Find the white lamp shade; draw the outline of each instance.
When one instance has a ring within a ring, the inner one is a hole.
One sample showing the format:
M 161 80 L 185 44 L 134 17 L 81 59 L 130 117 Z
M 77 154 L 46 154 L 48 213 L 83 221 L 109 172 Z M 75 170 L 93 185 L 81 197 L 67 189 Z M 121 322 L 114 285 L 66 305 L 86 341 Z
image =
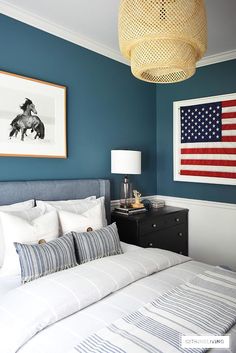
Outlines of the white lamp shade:
M 123 150 L 112 150 L 111 153 L 111 173 L 121 174 L 125 174 L 129 175 L 134 174 L 141 174 L 141 152 L 139 151 Z

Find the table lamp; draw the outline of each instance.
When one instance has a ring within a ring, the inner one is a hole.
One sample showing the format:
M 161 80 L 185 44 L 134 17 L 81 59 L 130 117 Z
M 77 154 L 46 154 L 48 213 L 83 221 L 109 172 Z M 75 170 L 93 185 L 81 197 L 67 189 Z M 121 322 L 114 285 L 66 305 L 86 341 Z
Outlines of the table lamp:
M 121 184 L 120 207 L 127 208 L 131 207 L 132 203 L 133 195 L 132 185 L 128 179 L 128 175 L 135 174 L 141 174 L 141 151 L 123 150 L 111 150 L 111 173 L 120 174 L 124 174 L 125 176 Z

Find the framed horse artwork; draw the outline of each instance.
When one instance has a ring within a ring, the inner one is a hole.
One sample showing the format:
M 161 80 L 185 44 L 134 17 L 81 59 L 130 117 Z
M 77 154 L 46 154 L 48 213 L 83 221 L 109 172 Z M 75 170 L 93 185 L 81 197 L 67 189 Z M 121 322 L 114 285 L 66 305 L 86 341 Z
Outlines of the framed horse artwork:
M 0 73 L 0 156 L 15 156 L 47 158 L 67 158 L 66 127 L 66 87 L 59 85 L 2 71 Z

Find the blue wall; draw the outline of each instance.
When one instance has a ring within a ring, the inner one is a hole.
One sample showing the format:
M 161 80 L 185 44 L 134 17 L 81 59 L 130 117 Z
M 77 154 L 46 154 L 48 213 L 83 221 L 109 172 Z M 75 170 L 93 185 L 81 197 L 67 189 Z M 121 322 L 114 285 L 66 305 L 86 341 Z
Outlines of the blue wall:
M 155 87 L 135 79 L 131 74 L 128 66 L 121 64 L 61 39 L 0 14 L 0 69 L 7 71 L 56 83 L 67 86 L 68 160 L 49 159 L 0 157 L 0 180 L 19 180 L 81 178 L 107 178 L 112 179 L 112 198 L 118 198 L 118 181 L 122 176 L 115 176 L 110 174 L 110 149 L 125 148 L 142 150 L 143 154 L 142 175 L 133 177 L 134 185 L 145 195 L 156 193 L 156 173 L 155 92 Z
M 236 81 L 235 77 L 236 67 L 236 60 L 199 68 L 195 76 L 188 80 L 181 83 L 170 85 L 157 85 L 156 89 L 157 103 L 157 193 L 161 195 L 169 195 L 178 197 L 191 198 L 223 202 L 236 203 L 236 186 L 221 185 L 198 183 L 174 182 L 173 179 L 173 101 L 197 98 L 208 96 L 218 95 L 236 92 Z
M 0 15 L 0 69 L 56 83 L 67 86 L 68 160 L 51 159 L 0 157 L 0 180 L 17 180 L 83 178 L 108 178 L 112 180 L 112 198 L 118 198 L 119 192 L 118 187 L 121 176 L 110 175 L 110 149 L 121 148 L 139 149 L 143 152 L 142 175 L 132 177 L 136 187 L 145 195 L 157 194 L 236 203 L 236 186 L 216 185 L 212 184 L 173 182 L 173 157 L 172 148 L 173 114 L 172 107 L 174 101 L 236 92 L 235 74 L 236 70 L 236 61 L 231 61 L 199 68 L 194 77 L 181 83 L 170 85 L 150 85 L 135 79 L 131 74 L 129 67 L 109 59 L 49 34 L 2 15 Z

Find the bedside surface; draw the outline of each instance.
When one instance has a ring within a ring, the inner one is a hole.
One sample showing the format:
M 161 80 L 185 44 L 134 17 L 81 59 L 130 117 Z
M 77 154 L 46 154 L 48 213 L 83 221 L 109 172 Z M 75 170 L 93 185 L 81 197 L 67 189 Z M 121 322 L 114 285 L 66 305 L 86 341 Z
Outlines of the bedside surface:
M 138 214 L 133 215 L 129 215 L 129 216 L 118 213 L 117 214 L 114 210 L 112 213 L 123 218 L 123 217 L 136 220 L 139 219 L 146 218 L 147 215 L 151 217 L 151 216 L 160 217 L 164 215 L 173 213 L 181 211 L 188 211 L 188 209 L 181 208 L 177 207 L 167 206 L 163 206 L 165 207 L 157 208 L 153 208 L 150 210 L 146 212 Z
M 188 255 L 188 209 L 179 208 L 177 207 L 166 206 L 158 209 L 153 209 L 148 212 L 129 216 L 116 213 L 117 212 L 112 212 L 112 221 L 117 223 L 120 239 L 125 242 L 145 247 L 156 247 L 180 253 L 181 254 Z

